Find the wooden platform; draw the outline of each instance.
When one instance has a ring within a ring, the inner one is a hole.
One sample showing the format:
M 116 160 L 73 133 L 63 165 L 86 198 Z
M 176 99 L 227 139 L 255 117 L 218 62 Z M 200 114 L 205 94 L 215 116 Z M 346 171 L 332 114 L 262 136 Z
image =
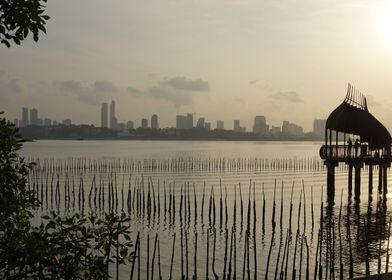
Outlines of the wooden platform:
M 367 276 L 355 278 L 352 279 L 359 280 L 392 280 L 392 274 L 390 271 L 389 273 L 385 273 L 376 275 Z

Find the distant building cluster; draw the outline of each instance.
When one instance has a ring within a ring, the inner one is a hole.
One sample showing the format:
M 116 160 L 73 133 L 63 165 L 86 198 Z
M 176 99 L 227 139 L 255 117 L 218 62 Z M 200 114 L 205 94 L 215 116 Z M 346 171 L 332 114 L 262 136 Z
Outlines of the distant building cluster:
M 114 100 L 112 100 L 109 107 L 108 103 L 103 103 L 101 107 L 101 127 L 105 128 L 109 128 L 120 133 L 121 136 L 126 136 L 129 134 L 129 130 L 135 129 L 135 123 L 131 120 L 125 122 L 119 122 L 116 116 L 116 105 Z M 142 118 L 141 120 L 140 127 L 144 129 L 150 128 L 155 130 L 159 129 L 158 117 L 155 113 L 151 118 L 151 127 L 149 127 L 147 118 Z
M 109 128 L 120 136 L 130 136 L 133 129 L 150 129 L 153 131 L 160 131 L 159 118 L 157 114 L 153 114 L 150 119 L 142 118 L 140 122 L 140 126 L 136 127 L 134 121 L 130 120 L 125 122 L 119 122 L 116 115 L 116 104 L 114 100 L 109 103 L 103 103 L 101 107 L 101 128 Z M 259 137 L 271 139 L 286 138 L 294 137 L 299 138 L 305 135 L 303 128 L 299 125 L 286 120 L 284 120 L 281 126 L 268 125 L 265 116 L 259 115 L 254 117 L 254 120 L 251 133 Z M 47 118 L 39 118 L 38 109 L 34 108 L 30 109 L 23 107 L 22 112 L 21 119 L 15 119 L 14 124 L 19 127 L 36 126 L 55 126 L 59 125 L 68 126 L 72 126 L 72 121 L 69 119 L 62 120 L 61 122 Z M 194 124 L 194 113 L 189 113 L 182 115 L 176 115 L 176 127 L 171 129 L 184 130 L 196 129 L 206 131 L 212 130 L 211 122 L 207 122 L 204 117 L 199 117 Z M 233 123 L 233 130 L 226 128 L 223 120 L 216 120 L 215 131 L 231 131 L 235 133 L 242 134 L 248 133 L 245 127 L 241 126 L 240 119 L 235 119 Z M 318 139 L 323 139 L 325 134 L 326 119 L 315 119 L 313 123 L 313 130 L 311 136 Z
M 34 108 L 30 109 L 26 107 L 23 107 L 22 110 L 21 119 L 14 118 L 14 125 L 17 127 L 21 127 L 19 128 L 30 126 L 28 125 L 35 126 L 53 126 L 62 125 L 67 126 L 72 125 L 72 121 L 69 119 L 62 120 L 61 122 L 47 118 L 40 118 L 39 115 L 38 109 Z

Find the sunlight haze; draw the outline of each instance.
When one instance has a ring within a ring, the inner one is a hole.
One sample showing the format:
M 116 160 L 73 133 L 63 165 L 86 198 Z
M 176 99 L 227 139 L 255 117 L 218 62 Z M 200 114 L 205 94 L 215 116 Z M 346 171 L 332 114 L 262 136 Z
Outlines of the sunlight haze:
M 344 99 L 349 81 L 367 96 L 369 110 L 390 129 L 392 125 L 391 99 L 392 79 L 392 6 L 388 1 L 258 1 L 247 0 L 155 1 L 52 0 L 47 3 L 47 13 L 51 18 L 47 24 L 47 35 L 41 34 L 38 44 L 28 39 L 20 46 L 0 47 L 0 94 L 1 110 L 11 119 L 20 117 L 22 107 L 37 108 L 41 115 L 60 120 L 70 118 L 76 123 L 100 124 L 100 105 L 113 99 L 117 102 L 116 114 L 120 122 L 132 120 L 139 126 L 141 118 L 149 118 L 156 112 L 162 127 L 174 126 L 176 113 L 194 113 L 215 125 L 217 120 L 224 120 L 226 128 L 231 128 L 235 118 L 250 131 L 255 115 L 265 115 L 269 125 L 281 125 L 284 119 L 298 124 L 311 131 L 314 118 L 325 118 Z

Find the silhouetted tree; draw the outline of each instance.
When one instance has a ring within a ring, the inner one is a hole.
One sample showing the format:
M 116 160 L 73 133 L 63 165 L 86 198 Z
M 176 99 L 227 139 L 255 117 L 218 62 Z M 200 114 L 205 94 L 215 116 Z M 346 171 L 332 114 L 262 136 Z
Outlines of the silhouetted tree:
M 46 33 L 45 23 L 50 17 L 44 14 L 47 0 L 0 0 L 0 42 L 10 48 L 12 42 L 18 45 L 32 32 L 34 41 L 38 41 L 39 32 Z

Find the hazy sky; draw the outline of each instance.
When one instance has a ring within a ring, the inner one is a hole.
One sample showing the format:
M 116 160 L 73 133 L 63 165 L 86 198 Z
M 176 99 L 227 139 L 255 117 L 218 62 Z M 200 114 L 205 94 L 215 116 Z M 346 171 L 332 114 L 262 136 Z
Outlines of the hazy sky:
M 51 18 L 47 25 L 47 35 L 41 35 L 38 44 L 30 39 L 10 49 L 0 45 L 0 111 L 4 110 L 9 118 L 20 117 L 22 106 L 38 107 L 40 116 L 59 120 L 70 118 L 77 123 L 100 123 L 100 104 L 113 98 L 117 104 L 117 116 L 120 121 L 133 120 L 138 127 L 141 118 L 157 113 L 161 126 L 173 126 L 176 113 L 196 112 L 196 118 L 203 116 L 215 126 L 216 120 L 224 119 L 226 128 L 232 128 L 234 119 L 240 119 L 242 125 L 250 129 L 255 115 L 265 115 L 270 125 L 280 125 L 284 119 L 301 125 L 307 130 L 312 129 L 313 118 L 325 118 L 344 98 L 349 81 L 368 97 L 369 110 L 388 127 L 392 128 L 392 5 L 385 1 L 303 0 L 299 1 L 275 0 L 147 0 L 143 1 L 119 0 L 49 0 L 47 11 Z

